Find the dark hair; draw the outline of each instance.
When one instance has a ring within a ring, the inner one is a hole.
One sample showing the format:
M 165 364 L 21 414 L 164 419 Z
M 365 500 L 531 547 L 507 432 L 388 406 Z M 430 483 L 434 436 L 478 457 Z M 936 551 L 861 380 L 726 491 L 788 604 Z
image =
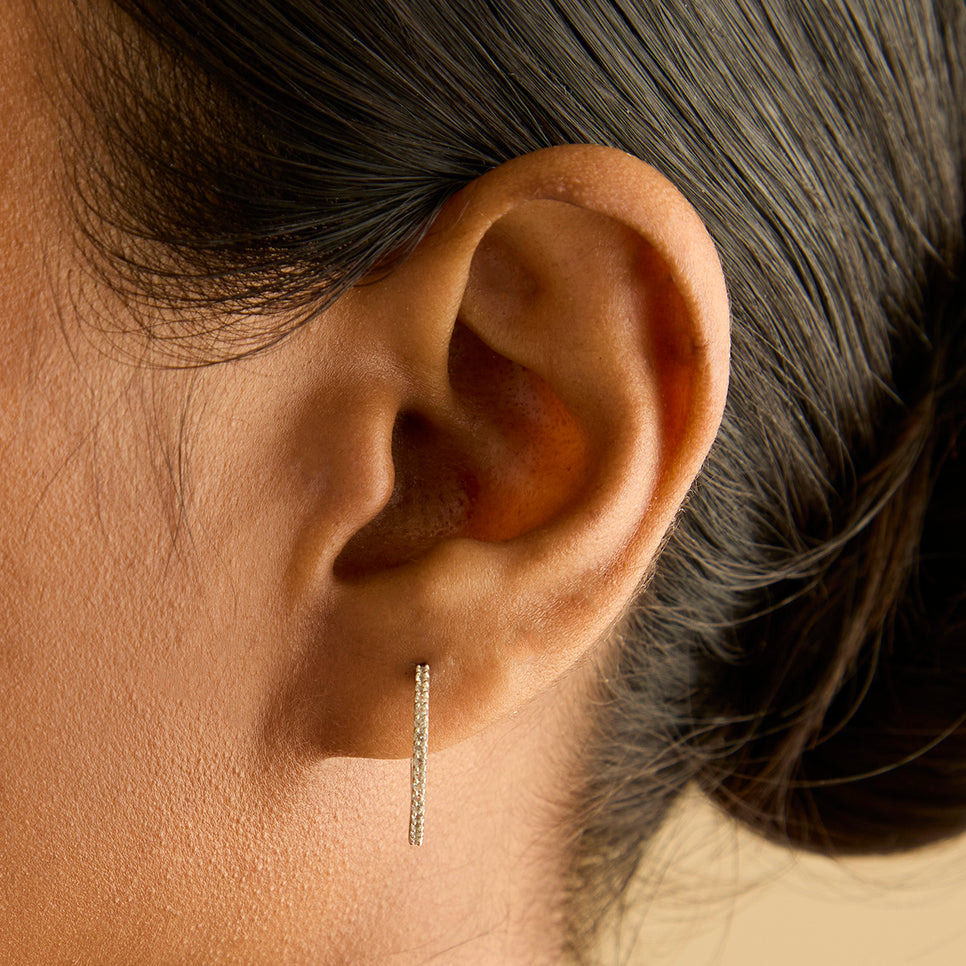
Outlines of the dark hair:
M 629 608 L 594 705 L 595 733 L 572 837 L 571 942 L 574 957 L 588 956 L 595 931 L 624 889 L 670 805 L 693 782 L 738 819 L 775 840 L 831 854 L 899 851 L 953 835 L 966 828 L 966 648 L 964 644 L 964 466 L 956 444 L 966 416 L 966 8 L 960 0 L 598 0 L 351 0 L 120 0 L 95 22 L 86 51 L 83 117 L 74 146 L 81 226 L 95 265 L 143 308 L 176 303 L 184 323 L 144 326 L 175 364 L 199 364 L 254 351 L 284 336 L 353 285 L 391 268 L 410 251 L 447 198 L 469 181 L 510 158 L 560 143 L 600 143 L 632 153 L 660 169 L 693 203 L 718 245 L 733 306 L 733 381 L 720 434 L 649 584 Z

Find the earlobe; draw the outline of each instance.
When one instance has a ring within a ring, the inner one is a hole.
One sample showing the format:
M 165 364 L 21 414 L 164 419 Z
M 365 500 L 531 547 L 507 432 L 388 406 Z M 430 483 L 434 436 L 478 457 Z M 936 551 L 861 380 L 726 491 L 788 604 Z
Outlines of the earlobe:
M 638 160 L 608 148 L 572 145 L 527 156 L 494 170 L 453 198 L 410 260 L 390 277 L 348 295 L 339 317 L 369 334 L 365 364 L 360 361 L 356 381 L 380 375 L 372 395 L 387 402 L 373 417 L 373 439 L 391 437 L 392 496 L 338 547 L 302 548 L 302 553 L 331 561 L 295 599 L 321 631 L 285 700 L 291 707 L 315 707 L 314 734 L 298 736 L 322 754 L 407 757 L 411 751 L 412 668 L 429 663 L 435 688 L 431 751 L 457 742 L 527 702 L 574 666 L 612 625 L 648 569 L 714 439 L 727 387 L 729 318 L 723 275 L 712 241 L 692 208 L 658 172 Z M 372 438 L 354 440 L 360 454 L 373 452 Z

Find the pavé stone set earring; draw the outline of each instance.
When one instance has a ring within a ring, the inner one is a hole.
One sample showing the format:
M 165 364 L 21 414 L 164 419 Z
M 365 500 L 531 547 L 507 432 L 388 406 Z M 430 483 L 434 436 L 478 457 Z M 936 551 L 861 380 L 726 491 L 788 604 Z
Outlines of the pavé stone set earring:
M 409 840 L 411 845 L 420 846 L 423 841 L 425 814 L 425 779 L 428 743 L 429 664 L 418 664 L 415 669 L 414 740 L 411 768 L 411 811 Z

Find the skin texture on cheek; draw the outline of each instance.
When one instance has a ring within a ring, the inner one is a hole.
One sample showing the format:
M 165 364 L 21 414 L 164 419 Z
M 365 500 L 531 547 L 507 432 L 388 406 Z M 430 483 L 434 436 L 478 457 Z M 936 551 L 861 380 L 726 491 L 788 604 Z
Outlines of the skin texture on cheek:
M 261 491 L 206 438 L 190 402 L 204 375 L 142 371 L 118 364 L 73 314 L 59 258 L 65 247 L 51 167 L 56 147 L 29 69 L 15 69 L 32 47 L 14 28 L 4 41 L 4 64 L 11 67 L 2 90 L 4 124 L 0 133 L 0 514 L 0 700 L 5 712 L 0 749 L 0 962 L 118 962 L 191 961 L 191 950 L 258 944 L 263 922 L 284 922 L 277 905 L 298 906 L 278 888 L 280 880 L 319 881 L 319 856 L 300 821 L 267 816 L 262 808 L 285 811 L 274 792 L 265 794 L 256 754 L 271 650 L 259 648 L 272 601 L 239 600 L 236 585 L 245 575 L 230 547 L 253 517 L 244 515 Z M 194 430 L 202 436 L 198 476 L 192 479 L 179 457 L 190 455 Z M 213 395 L 203 406 L 212 427 L 225 419 Z M 203 471 L 205 462 L 235 476 L 235 488 Z M 271 547 L 259 557 L 272 570 Z
M 264 923 L 284 923 L 277 903 L 290 902 L 279 882 L 320 882 L 318 855 L 307 861 L 325 826 L 316 815 L 310 835 L 278 799 L 284 784 L 265 776 L 258 754 L 262 707 L 276 669 L 272 638 L 265 632 L 273 611 L 267 574 L 275 571 L 272 548 L 248 534 L 252 557 L 232 551 L 255 517 L 249 504 L 262 496 L 255 478 L 217 452 L 185 401 L 202 376 L 137 372 L 111 365 L 72 330 L 65 340 L 48 294 L 40 284 L 34 291 L 3 292 L 5 344 L 22 349 L 19 366 L 5 367 L 0 505 L 0 569 L 4 575 L 0 628 L 0 691 L 5 712 L 0 773 L 0 918 L 24 924 L 16 930 L 0 927 L 0 962 L 46 961 L 81 955 L 96 961 L 190 961 L 193 950 L 227 951 L 226 942 L 257 947 Z M 183 416 L 187 451 L 197 457 L 195 476 L 177 470 Z M 40 278 L 34 267 L 13 266 L 3 278 Z M 210 426 L 223 424 L 214 395 L 205 397 Z M 203 467 L 214 466 L 239 482 L 233 487 Z M 262 580 L 245 568 L 255 558 L 263 563 Z M 246 922 L 245 937 L 233 936 L 239 922 Z
M 285 524 L 252 455 L 273 415 L 259 411 L 258 370 L 236 383 L 219 373 L 158 372 L 120 364 L 79 318 L 63 288 L 55 194 L 37 158 L 50 158 L 49 130 L 31 114 L 31 138 L 3 140 L 0 240 L 0 573 L 0 700 L 5 712 L 0 751 L 0 962 L 195 962 L 199 950 L 207 950 L 207 961 L 229 961 L 243 949 L 270 949 L 278 962 L 301 962 L 325 939 L 291 923 L 324 909 L 327 863 L 317 785 L 305 800 L 270 773 L 275 764 L 260 758 L 263 711 L 285 653 L 270 629 L 280 626 L 270 575 L 279 572 Z M 10 105 L 12 116 L 30 115 L 26 105 Z

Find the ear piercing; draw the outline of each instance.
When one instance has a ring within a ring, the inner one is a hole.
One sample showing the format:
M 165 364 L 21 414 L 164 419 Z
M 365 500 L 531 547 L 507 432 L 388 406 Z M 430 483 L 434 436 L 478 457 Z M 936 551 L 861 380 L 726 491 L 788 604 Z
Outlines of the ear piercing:
M 413 754 L 411 768 L 411 811 L 409 841 L 411 845 L 422 845 L 425 814 L 425 774 L 428 746 L 429 664 L 418 664 L 415 671 L 415 695 L 414 710 L 415 714 Z

